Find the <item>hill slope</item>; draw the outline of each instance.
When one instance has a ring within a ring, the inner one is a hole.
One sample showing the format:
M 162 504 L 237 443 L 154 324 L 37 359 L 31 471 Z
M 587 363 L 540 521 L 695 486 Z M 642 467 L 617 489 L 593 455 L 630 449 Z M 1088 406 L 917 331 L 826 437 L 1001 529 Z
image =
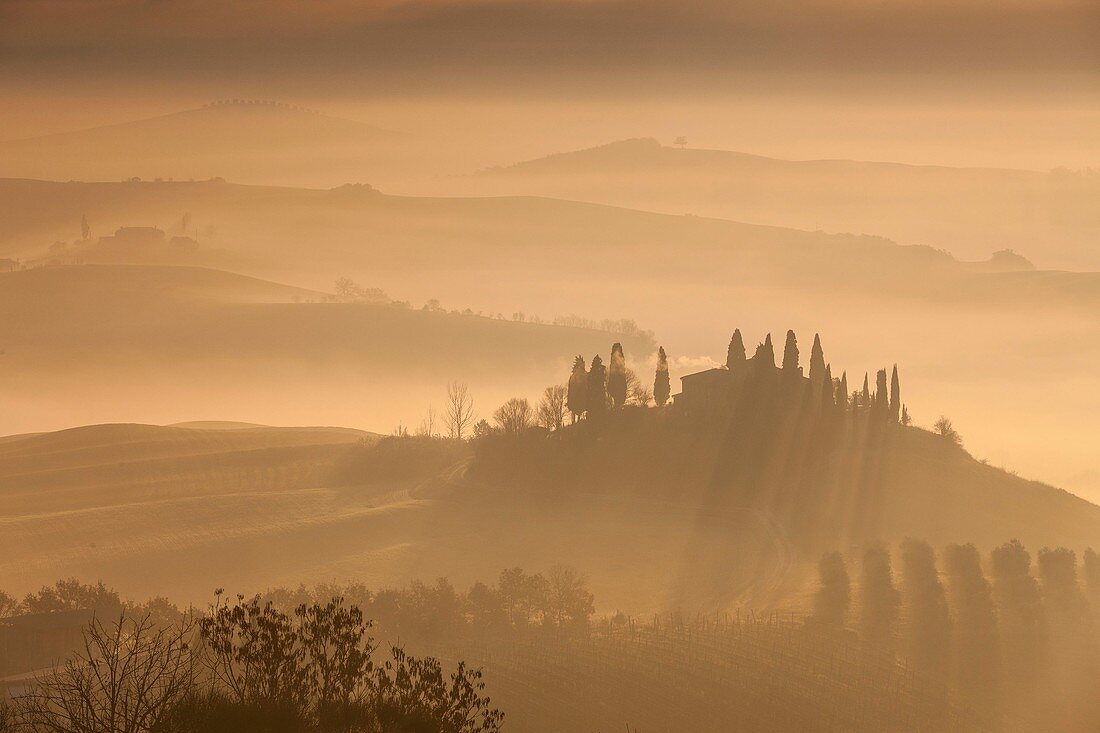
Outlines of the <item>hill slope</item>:
M 11 431 L 50 428 L 105 419 L 174 422 L 196 419 L 253 419 L 261 423 L 342 422 L 387 431 L 400 422 L 411 428 L 431 403 L 441 412 L 446 382 L 456 378 L 469 383 L 481 415 L 515 394 L 534 394 L 559 379 L 577 352 L 605 351 L 618 339 L 642 359 L 649 353 L 649 342 L 588 329 L 540 325 L 383 305 L 311 301 L 325 298 L 322 294 L 233 274 L 200 268 L 117 265 L 85 265 L 43 268 L 0 274 L 0 373 L 13 392 L 0 422 Z
M 1100 268 L 1092 244 L 1100 231 L 1100 218 L 1091 204 L 1100 194 L 1100 177 L 1061 172 L 1047 173 L 1020 170 L 959 168 L 841 160 L 783 160 L 729 151 L 664 147 L 650 138 L 621 141 L 590 149 L 553 155 L 484 172 L 471 181 L 474 190 L 483 193 L 525 193 L 599 202 L 672 213 L 684 212 L 797 228 L 874 233 L 905 243 L 926 244 L 972 258 L 997 249 L 1012 248 L 1049 267 Z
M 586 571 L 605 611 L 624 608 L 645 612 L 671 602 L 683 546 L 697 536 L 693 508 L 675 503 L 581 496 L 545 500 L 518 486 L 504 495 L 482 493 L 465 479 L 464 447 L 438 440 L 375 438 L 327 428 L 204 430 L 139 425 L 101 425 L 4 441 L 0 460 L 0 588 L 20 594 L 61 577 L 101 578 L 133 598 L 162 594 L 180 602 L 204 603 L 216 585 L 244 591 L 330 579 L 362 582 L 373 588 L 446 575 L 458 586 L 494 576 L 507 566 L 541 569 L 564 563 Z M 765 589 L 774 578 L 769 573 L 759 585 Z
M 830 352 L 854 373 L 896 360 L 917 387 L 907 398 L 917 420 L 929 425 L 940 412 L 949 412 L 977 454 L 1100 498 L 1100 469 L 1091 458 L 1092 416 L 1100 406 L 1091 376 L 1078 366 L 1100 360 L 1100 275 L 1094 272 L 1020 271 L 1021 262 L 1000 258 L 981 269 L 929 247 L 900 246 L 876 237 L 837 235 L 540 198 L 418 198 L 387 196 L 366 188 L 319 190 L 244 186 L 222 183 L 68 183 L 0 181 L 0 256 L 43 258 L 51 241 L 77 237 L 81 214 L 87 213 L 95 235 L 129 224 L 173 225 L 187 212 L 200 235 L 198 250 L 174 250 L 172 263 L 207 265 L 325 291 L 341 275 L 385 289 L 396 298 L 488 312 L 632 318 L 661 335 L 676 377 L 724 354 L 725 342 L 734 325 L 760 340 L 767 331 L 828 332 Z M 99 261 L 128 261 L 125 256 L 99 251 Z M 325 422 L 360 424 L 341 413 Z M 315 416 L 301 415 L 290 422 L 315 422 Z M 63 262 L 86 256 L 80 248 Z
M 585 571 L 603 612 L 791 606 L 811 581 L 814 551 L 799 549 L 805 528 L 791 522 L 772 500 L 696 480 L 717 468 L 717 462 L 683 471 L 681 445 L 652 445 L 632 433 L 633 459 L 619 451 L 618 437 L 603 445 L 612 477 L 593 472 L 592 462 L 557 466 L 573 480 L 557 485 L 529 472 L 499 484 L 485 479 L 482 454 L 467 458 L 469 448 L 438 440 L 383 438 L 337 428 L 242 428 L 233 430 L 124 425 L 100 425 L 0 441 L 0 587 L 18 594 L 63 576 L 105 580 L 135 598 L 164 593 L 177 601 L 203 602 L 215 585 L 246 591 L 327 580 L 364 582 L 371 589 L 445 575 L 459 586 L 496 575 L 505 567 L 540 569 L 563 563 Z M 1073 495 L 984 466 L 944 441 L 916 429 L 903 429 L 892 446 L 877 494 L 874 532 L 857 540 L 845 532 L 850 506 L 838 513 L 830 496 L 802 500 L 823 508 L 818 545 L 850 551 L 868 541 L 894 542 L 908 535 L 935 543 L 973 542 L 984 551 L 1015 536 L 1034 550 L 1049 544 L 1081 549 L 1100 538 L 1100 508 Z M 706 454 L 707 437 L 688 453 Z M 531 464 L 513 462 L 522 473 Z

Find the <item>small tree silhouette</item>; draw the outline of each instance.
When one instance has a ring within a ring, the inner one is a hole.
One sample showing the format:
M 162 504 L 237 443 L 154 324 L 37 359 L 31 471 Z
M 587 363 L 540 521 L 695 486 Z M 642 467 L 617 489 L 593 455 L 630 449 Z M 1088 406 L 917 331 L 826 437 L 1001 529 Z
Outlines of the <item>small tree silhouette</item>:
M 625 403 L 627 396 L 627 380 L 625 358 L 621 343 L 616 342 L 612 348 L 607 380 L 607 393 L 611 398 L 615 408 L 621 408 Z
M 934 424 L 934 429 L 935 433 L 954 445 L 959 446 L 963 445 L 961 436 L 954 428 L 951 420 L 942 415 Z
M 663 347 L 660 347 L 658 351 L 657 365 L 653 390 L 653 396 L 658 407 L 663 407 L 668 401 L 670 394 L 670 381 L 668 363 L 666 353 Z
M 461 440 L 465 438 L 475 421 L 473 406 L 473 400 L 469 393 L 468 387 L 464 382 L 452 381 L 447 386 L 447 406 L 445 412 L 445 421 L 451 438 Z
M 782 368 L 786 376 L 797 376 L 799 368 L 799 352 L 796 335 L 793 330 L 788 330 L 786 337 L 783 356 Z
M 739 329 L 735 329 L 730 342 L 727 352 L 726 367 L 731 370 L 745 363 L 746 359 L 746 351 L 741 333 Z
M 584 359 L 579 354 L 575 359 L 568 383 L 567 394 L 567 404 L 574 422 L 587 410 L 587 383 L 588 379 Z
M 587 398 L 587 414 L 589 419 L 602 417 L 607 412 L 607 371 L 603 364 L 601 357 L 597 354 L 592 358 L 587 378 L 586 392 Z
M 537 408 L 536 417 L 538 424 L 550 430 L 557 430 L 563 427 L 566 414 L 568 410 L 566 403 L 567 399 L 567 388 L 562 385 L 554 385 L 545 388 Z
M 493 419 L 504 433 L 513 435 L 521 433 L 531 426 L 534 421 L 534 413 L 527 399 L 523 398 L 511 398 L 493 413 Z

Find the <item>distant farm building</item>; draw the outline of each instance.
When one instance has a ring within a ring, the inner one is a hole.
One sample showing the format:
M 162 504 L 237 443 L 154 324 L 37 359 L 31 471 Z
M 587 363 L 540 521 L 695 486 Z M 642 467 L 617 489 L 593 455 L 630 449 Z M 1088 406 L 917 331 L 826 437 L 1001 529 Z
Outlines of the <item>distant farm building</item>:
M 738 388 L 745 380 L 745 370 L 735 371 L 721 366 L 681 377 L 682 389 L 680 393 L 673 396 L 674 405 L 685 412 L 698 415 L 720 412 L 731 406 L 738 392 Z
M 759 363 L 754 357 L 734 364 L 732 368 L 727 366 L 717 367 L 686 375 L 681 377 L 681 393 L 672 396 L 674 407 L 687 413 L 700 417 L 724 415 L 732 409 L 747 379 L 754 369 L 763 368 L 777 369 L 774 364 Z

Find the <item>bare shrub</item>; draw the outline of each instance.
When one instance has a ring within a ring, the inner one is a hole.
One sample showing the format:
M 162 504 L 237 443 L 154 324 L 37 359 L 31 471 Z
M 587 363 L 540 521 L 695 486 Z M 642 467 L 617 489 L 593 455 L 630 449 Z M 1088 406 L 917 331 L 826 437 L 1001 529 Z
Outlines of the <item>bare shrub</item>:
M 444 421 L 447 427 L 450 437 L 461 440 L 467 436 L 474 424 L 475 418 L 473 400 L 465 383 L 452 380 L 447 386 L 447 401 L 444 416 Z
M 142 733 L 157 725 L 171 707 L 185 697 L 193 687 L 195 669 L 191 643 L 194 627 L 190 620 L 170 627 L 156 627 L 148 615 L 136 620 L 120 615 L 115 623 L 105 624 L 97 618 L 83 631 L 83 648 L 70 659 L 39 679 L 29 693 L 21 699 L 22 717 L 29 730 L 59 733 Z

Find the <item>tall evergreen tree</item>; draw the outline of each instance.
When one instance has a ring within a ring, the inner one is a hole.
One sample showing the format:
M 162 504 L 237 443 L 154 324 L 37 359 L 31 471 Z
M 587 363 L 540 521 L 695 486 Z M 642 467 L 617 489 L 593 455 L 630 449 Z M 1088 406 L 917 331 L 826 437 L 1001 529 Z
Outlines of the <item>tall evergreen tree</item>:
M 809 378 L 812 384 L 815 388 L 819 388 L 824 382 L 825 362 L 819 334 L 815 334 L 814 340 L 811 352 L 809 368 Z
M 848 386 L 846 374 L 846 371 L 843 371 L 836 398 L 837 404 L 842 408 L 846 410 L 848 408 L 849 400 Z
M 1042 548 L 1037 556 L 1043 601 L 1049 626 L 1049 636 L 1054 651 L 1062 662 L 1068 662 L 1076 657 L 1075 653 L 1085 639 L 1090 638 L 1090 612 L 1088 602 L 1078 583 L 1076 552 L 1064 547 L 1052 548 Z
M 832 413 L 835 406 L 833 387 L 833 382 L 831 370 L 831 365 L 826 365 L 822 382 L 825 386 L 821 391 L 821 399 L 822 415 L 828 415 Z
M 568 382 L 567 405 L 571 413 L 574 423 L 587 409 L 586 399 L 587 389 L 587 376 L 585 362 L 582 356 L 578 355 L 575 359 L 571 375 Z
M 826 628 L 837 630 L 843 628 L 850 603 L 850 579 L 842 555 L 838 552 L 830 552 L 823 555 L 819 562 L 819 587 L 814 598 L 814 621 Z
M 994 597 L 996 604 L 1001 635 L 1004 641 L 1006 681 L 1014 691 L 1026 690 L 1036 681 L 1045 653 L 1047 631 L 1038 581 L 1031 575 L 1031 556 L 1019 541 L 1013 540 L 992 551 L 990 563 Z
M 735 329 L 730 342 L 727 352 L 726 367 L 732 370 L 737 368 L 746 362 L 746 352 L 740 329 Z
M 859 631 L 864 641 L 869 647 L 886 651 L 891 651 L 895 627 L 898 621 L 901 598 L 894 581 L 889 551 L 881 547 L 871 547 L 864 551 L 860 584 L 860 610 Z
M 890 386 L 890 411 L 893 421 L 898 422 L 900 418 L 901 404 L 899 379 L 897 365 L 893 364 Z
M 866 408 L 871 406 L 871 400 L 869 384 L 869 375 L 865 371 L 865 377 L 860 397 L 860 406 Z
M 983 713 L 991 712 L 998 694 L 1000 666 L 1000 648 L 995 607 L 990 583 L 983 576 L 979 551 L 971 544 L 961 546 L 951 544 L 945 549 L 944 564 L 948 591 L 954 613 L 953 674 L 955 687 L 965 692 L 967 696 Z
M 607 380 L 607 391 L 616 409 L 621 408 L 625 402 L 627 393 L 627 379 L 625 359 L 621 343 L 616 342 L 612 348 Z
M 918 669 L 941 679 L 946 670 L 950 648 L 951 622 L 944 588 L 938 577 L 933 550 L 927 542 L 907 539 L 901 543 L 902 573 L 902 590 L 907 622 L 906 629 L 906 654 Z
M 799 365 L 799 351 L 796 336 L 793 330 L 788 330 L 785 343 L 783 357 L 782 368 L 786 376 L 791 377 L 798 375 Z
M 663 407 L 668 401 L 670 394 L 670 381 L 668 365 L 666 353 L 663 347 L 659 347 L 653 392 L 654 399 L 658 407 Z
M 874 398 L 874 410 L 882 416 L 885 416 L 888 412 L 888 403 L 889 397 L 887 383 L 887 374 L 885 369 L 879 369 L 876 375 L 876 390 Z
M 586 411 L 589 419 L 600 419 L 607 411 L 607 370 L 602 361 L 601 357 L 597 354 L 592 358 L 587 380 L 586 401 Z
M 1089 547 L 1084 551 L 1083 560 L 1083 572 L 1086 590 L 1088 595 L 1094 616 L 1100 619 L 1100 556 L 1093 548 Z
M 753 358 L 754 364 L 758 367 L 766 366 L 775 369 L 775 357 L 771 334 L 769 333 L 762 344 L 758 345 Z

